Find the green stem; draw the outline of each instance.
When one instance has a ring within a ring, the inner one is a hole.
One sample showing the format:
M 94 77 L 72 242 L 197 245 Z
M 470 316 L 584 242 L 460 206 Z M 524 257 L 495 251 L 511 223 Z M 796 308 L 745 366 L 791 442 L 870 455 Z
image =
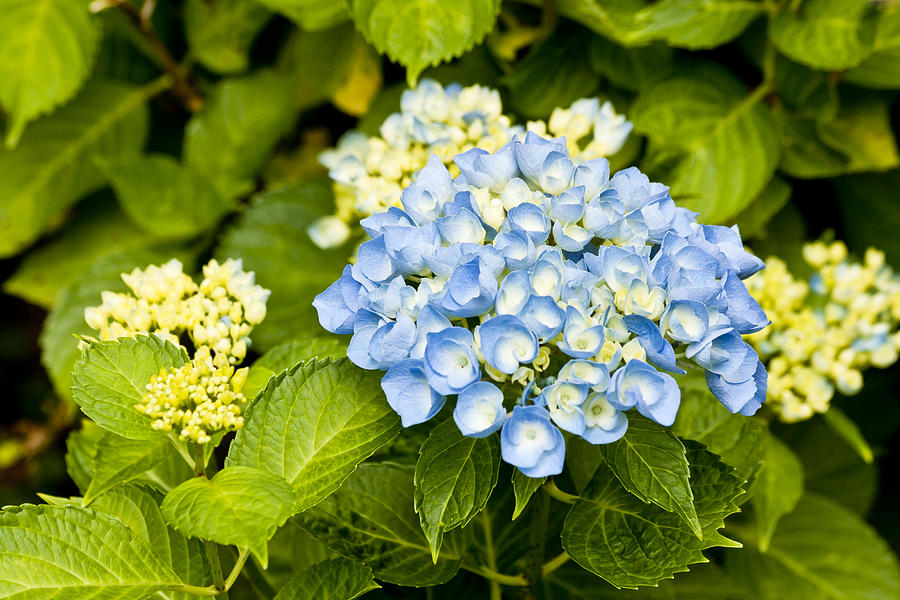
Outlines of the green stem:
M 542 575 L 547 576 L 569 561 L 570 557 L 566 552 L 563 552 L 546 563 L 542 567 Z
M 167 586 L 165 590 L 175 592 L 184 593 L 192 595 L 205 596 L 213 596 L 218 595 L 219 591 L 210 586 L 206 587 L 195 586 L 186 584 L 177 585 Z
M 569 504 L 574 504 L 575 501 L 579 499 L 579 496 L 567 493 L 558 488 L 552 478 L 548 478 L 546 482 L 543 484 L 542 488 L 546 493 L 549 496 L 559 501 Z
M 210 566 L 213 582 L 213 586 L 218 593 L 218 597 L 228 600 L 229 596 L 221 566 L 219 555 L 218 545 L 214 542 L 208 540 L 204 540 L 204 544 L 208 561 Z
M 525 597 L 531 600 L 538 598 L 540 585 L 543 573 L 546 533 L 549 517 L 550 501 L 551 497 L 550 493 L 541 493 L 531 501 L 530 538 L 529 549 L 526 559 L 525 579 L 528 583 Z
M 246 563 L 245 567 L 240 574 L 245 580 L 262 599 L 269 599 L 274 597 L 276 592 L 265 578 L 262 572 L 255 561 L 251 560 Z
M 240 574 L 249 555 L 249 548 L 243 548 L 240 552 L 230 574 L 224 583 L 225 589 L 229 591 Z
M 499 573 L 483 566 L 476 566 L 463 564 L 461 568 L 485 578 L 503 585 L 518 587 L 524 587 L 528 585 L 528 581 L 522 576 L 507 575 Z
M 490 516 L 488 511 L 484 510 L 480 515 L 485 541 L 485 549 L 488 567 L 492 571 L 496 572 L 496 560 Z M 502 593 L 499 582 L 489 579 L 490 593 L 490 600 L 502 600 Z
M 181 442 L 176 439 L 171 435 L 169 435 L 168 438 L 179 454 L 183 458 L 190 468 L 196 472 L 196 464 L 194 459 L 189 452 Z

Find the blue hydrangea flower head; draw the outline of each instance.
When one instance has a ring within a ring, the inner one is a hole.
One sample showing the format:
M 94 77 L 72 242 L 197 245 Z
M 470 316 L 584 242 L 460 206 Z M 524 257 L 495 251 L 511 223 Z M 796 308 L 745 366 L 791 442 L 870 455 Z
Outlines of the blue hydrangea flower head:
M 741 281 L 763 265 L 743 248 L 737 228 L 698 225 L 695 214 L 676 205 L 665 186 L 651 181 L 635 167 L 610 175 L 606 160 L 573 161 L 564 138 L 546 139 L 530 132 L 491 152 L 475 148 L 454 158 L 460 174 L 454 178 L 440 160 L 431 160 L 402 194 L 403 210 L 393 207 L 362 222 L 371 239 L 362 244 L 355 264 L 313 302 L 327 330 L 352 335 L 347 357 L 361 368 L 386 370 L 381 387 L 405 426 L 426 422 L 452 401 L 453 418 L 463 436 L 484 437 L 500 431 L 502 458 L 531 478 L 561 473 L 565 451 L 564 432 L 595 444 L 613 443 L 627 433 L 629 410 L 665 426 L 673 425 L 682 396 L 676 378 L 689 368 L 704 371 L 709 389 L 730 411 L 752 415 L 766 398 L 766 373 L 754 349 L 741 338 L 767 326 L 768 318 Z

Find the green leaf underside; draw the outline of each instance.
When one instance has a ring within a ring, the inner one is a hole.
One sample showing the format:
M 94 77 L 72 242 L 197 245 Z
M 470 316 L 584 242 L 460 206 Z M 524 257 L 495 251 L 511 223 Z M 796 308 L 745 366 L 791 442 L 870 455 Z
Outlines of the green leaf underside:
M 413 468 L 389 463 L 368 463 L 360 466 L 337 491 L 315 507 L 293 517 L 304 529 L 339 553 L 370 566 L 378 579 L 399 585 L 427 586 L 440 584 L 450 580 L 458 571 L 461 560 L 460 550 L 452 547 L 450 535 L 445 538 L 443 549 L 437 563 L 433 563 L 429 546 L 413 508 Z
M 264 567 L 268 564 L 267 542 L 294 511 L 295 501 L 294 489 L 280 477 L 258 469 L 234 465 L 221 470 L 211 479 L 199 477 L 184 482 L 167 495 L 161 506 L 162 513 L 173 528 L 189 537 L 211 540 L 221 544 L 248 548 Z
M 31 600 L 48 600 L 52 598 L 101 598 L 105 600 L 124 600 L 147 597 L 170 586 L 182 585 L 183 581 L 157 557 L 157 553 L 120 520 L 105 514 L 69 505 L 58 506 L 25 504 L 17 507 L 8 507 L 0 511 L 0 598 L 27 598 Z
M 273 600 L 352 600 L 367 592 L 382 587 L 374 581 L 372 571 L 369 567 L 343 557 L 338 557 L 319 563 L 300 573 L 286 583 L 278 592 Z
M 771 23 L 769 31 L 771 41 L 785 56 L 813 68 L 823 70 L 842 70 L 859 64 L 872 50 L 871 46 L 874 34 L 873 23 L 865 18 L 869 5 L 868 0 L 805 0 L 797 14 L 782 10 Z
M 84 413 L 102 427 L 125 438 L 137 440 L 152 440 L 164 434 L 151 429 L 151 420 L 134 409 L 141 401 L 151 377 L 159 373 L 162 368 L 170 369 L 188 363 L 188 356 L 184 349 L 153 335 L 139 335 L 133 338 L 121 338 L 114 341 L 92 342 L 83 350 L 81 359 L 76 365 L 72 376 L 73 386 L 73 397 Z
M 681 205 L 698 212 L 700 221 L 708 223 L 726 222 L 738 214 L 762 191 L 775 171 L 778 153 L 778 139 L 772 118 L 757 96 L 748 95 L 742 84 L 720 67 L 708 66 L 682 70 L 679 74 L 652 85 L 641 94 L 632 107 L 630 117 L 639 133 L 647 135 L 650 141 L 644 167 L 656 178 L 670 185 L 673 198 Z
M 86 493 L 93 478 L 93 460 L 96 455 L 99 442 L 107 432 L 88 419 L 83 419 L 81 428 L 70 433 L 66 440 L 66 450 L 65 460 L 67 473 L 82 493 Z
M 9 256 L 18 252 L 37 238 L 53 220 L 58 218 L 78 199 L 102 186 L 103 178 L 91 161 L 92 156 L 125 157 L 136 155 L 145 142 L 148 118 L 144 103 L 161 89 L 159 84 L 150 84 L 140 89 L 118 83 L 94 81 L 72 102 L 52 115 L 32 124 L 15 150 L 0 150 L 0 256 Z
M 90 75 L 99 42 L 98 26 L 86 7 L 88 3 L 69 0 L 1 0 L 0 5 L 0 104 L 10 116 L 7 128 L 6 143 L 8 147 L 16 146 L 28 122 L 71 99 Z
M 218 0 L 212 3 L 201 0 L 188 0 L 184 7 L 184 24 L 186 37 L 193 56 L 204 66 L 217 73 L 228 74 L 245 70 L 249 64 L 249 51 L 255 37 L 272 15 L 257 2 L 248 2 L 244 0 Z
M 163 461 L 168 453 L 175 452 L 166 436 L 158 436 L 149 440 L 128 440 L 106 431 L 104 436 L 98 441 L 92 464 L 93 477 L 87 490 L 84 495 L 85 505 L 89 504 L 102 494 L 118 485 L 136 479 Z
M 668 511 L 677 513 L 698 537 L 702 536 L 701 527 L 694 505 L 694 500 L 690 485 L 690 471 L 684 446 L 670 430 L 638 415 L 631 415 L 625 436 L 614 443 L 601 446 L 608 466 L 626 489 L 645 502 L 652 503 Z
M 256 196 L 239 221 L 227 231 L 215 254 L 222 259 L 230 257 L 243 259 L 244 269 L 255 271 L 257 283 L 272 291 L 267 304 L 267 317 L 253 332 L 253 340 L 256 347 L 267 349 L 283 342 L 319 331 L 317 315 L 311 304 L 316 295 L 326 289 L 340 272 L 352 250 L 347 246 L 328 251 L 315 247 L 305 231 L 316 218 L 332 213 L 331 188 L 327 181 L 315 179 L 299 184 L 275 189 Z
M 450 3 L 439 0 L 349 0 L 350 15 L 357 27 L 376 49 L 407 68 L 407 79 L 411 86 L 425 68 L 459 56 L 481 42 L 493 26 L 500 7 L 500 0 L 461 0 Z
M 845 73 L 844 80 L 851 83 L 868 87 L 883 89 L 895 89 L 900 88 L 900 10 L 886 4 L 878 17 L 873 45 L 871 54 L 858 65 Z
M 623 489 L 607 466 L 601 466 L 579 500 L 575 502 L 566 518 L 562 533 L 563 547 L 577 563 L 617 587 L 653 586 L 663 579 L 671 578 L 675 573 L 686 571 L 689 565 L 707 561 L 701 550 L 715 546 L 733 547 L 737 544 L 717 532 L 723 525 L 724 518 L 738 510 L 735 499 L 742 494 L 741 481 L 731 473 L 732 469 L 722 463 L 712 454 L 697 445 L 690 444 L 688 454 L 692 475 L 691 486 L 704 539 L 698 539 L 679 516 L 652 505 L 647 505 Z
M 478 438 L 466 437 L 461 434 L 452 417 L 435 426 L 425 441 L 420 450 L 415 472 L 415 509 L 419 516 L 422 528 L 429 543 L 433 559 L 437 560 L 444 533 L 458 527 L 463 527 L 485 507 L 498 480 L 500 460 L 500 448 L 497 436 Z
M 515 502 L 514 510 L 512 516 L 512 520 L 517 519 L 527 506 L 532 496 L 543 484 L 547 478 L 532 478 L 523 474 L 517 469 L 513 469 L 512 479 L 511 479 Z
M 200 233 L 215 225 L 222 216 L 234 208 L 234 201 L 222 197 L 205 176 L 193 171 L 167 155 L 148 155 L 131 160 L 99 161 L 99 166 L 109 179 L 122 208 L 135 224 L 152 234 L 162 237 L 185 237 Z
M 362 370 L 345 359 L 334 361 L 328 359 L 306 361 L 272 379 L 246 412 L 246 426 L 239 431 L 229 450 L 226 464 L 250 466 L 281 476 L 293 485 L 298 495 L 296 510 L 301 511 L 315 505 L 337 489 L 358 464 L 399 433 L 399 418 L 386 402 L 380 386 L 381 373 Z
M 756 516 L 757 530 L 760 549 L 766 552 L 780 518 L 793 510 L 803 494 L 804 486 L 804 478 L 803 467 L 800 461 L 790 448 L 773 435 L 769 435 L 766 444 L 763 465 L 758 474 L 751 490 L 751 500 Z
M 807 494 L 801 500 L 794 511 L 781 519 L 767 552 L 763 554 L 751 546 L 752 536 L 746 536 L 747 547 L 740 551 L 726 553 L 728 569 L 746 586 L 750 597 L 756 600 L 781 600 L 788 589 L 793 600 L 887 600 L 900 597 L 900 572 L 896 557 L 885 542 L 861 518 L 832 501 L 812 494 Z
M 301 361 L 317 357 L 338 359 L 346 355 L 346 342 L 336 337 L 310 337 L 286 342 L 275 347 L 266 352 L 251 365 L 242 393 L 248 398 L 253 399 L 259 392 L 263 390 L 270 379 L 277 374 L 296 365 Z

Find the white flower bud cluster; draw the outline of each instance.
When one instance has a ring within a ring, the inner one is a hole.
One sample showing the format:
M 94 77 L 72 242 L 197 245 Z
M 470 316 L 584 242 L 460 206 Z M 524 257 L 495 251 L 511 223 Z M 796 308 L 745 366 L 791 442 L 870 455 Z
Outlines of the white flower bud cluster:
M 307 230 L 316 246 L 327 248 L 339 246 L 348 239 L 360 219 L 383 211 L 392 206 L 401 206 L 401 194 L 427 162 L 431 155 L 437 155 L 454 177 L 460 173 L 452 161 L 453 157 L 474 147 L 493 153 L 527 128 L 535 133 L 566 137 L 572 160 L 577 163 L 614 154 L 621 148 L 631 130 L 631 124 L 606 101 L 602 106 L 596 98 L 578 100 L 568 109 L 556 108 L 548 124 L 542 121 L 528 122 L 526 128 L 515 124 L 506 116 L 497 90 L 477 85 L 462 87 L 455 84 L 443 87 L 434 80 L 421 80 L 417 88 L 403 92 L 400 112 L 391 114 L 383 123 L 377 137 L 370 137 L 360 132 L 349 132 L 340 139 L 336 148 L 322 153 L 319 159 L 334 181 L 336 214 L 318 219 Z
M 827 411 L 835 391 L 845 395 L 857 394 L 863 384 L 862 371 L 872 366 L 884 368 L 897 361 L 900 348 L 900 278 L 885 262 L 884 252 L 869 248 L 862 263 L 849 260 L 846 246 L 841 242 L 816 242 L 804 246 L 803 258 L 815 271 L 808 282 L 795 279 L 784 262 L 776 258 L 766 259 L 767 268 L 747 281 L 748 289 L 772 320 L 772 325 L 747 338 L 768 365 L 768 402 L 786 422 L 806 420 L 815 414 Z
M 145 269 L 136 269 L 121 276 L 133 294 L 104 291 L 101 295 L 102 305 L 85 309 L 85 319 L 89 326 L 99 332 L 100 339 L 105 340 L 134 336 L 139 333 L 152 333 L 176 344 L 180 344 L 179 336 L 186 332 L 199 354 L 204 348 L 217 368 L 240 363 L 246 355 L 252 329 L 264 319 L 269 291 L 255 284 L 253 272 L 243 272 L 241 260 L 228 259 L 222 263 L 212 260 L 203 268 L 203 279 L 198 286 L 183 270 L 182 264 L 174 259 L 161 266 L 151 265 Z
M 171 370 L 163 369 L 146 384 L 146 393 L 135 409 L 152 419 L 151 428 L 164 432 L 175 432 L 181 441 L 190 441 L 202 444 L 209 442 L 213 434 L 220 431 L 234 431 L 242 428 L 244 423 L 242 412 L 247 400 L 241 393 L 248 371 L 246 367 L 236 371 L 232 365 L 216 366 L 210 356 L 208 350 L 203 349 L 191 362 Z

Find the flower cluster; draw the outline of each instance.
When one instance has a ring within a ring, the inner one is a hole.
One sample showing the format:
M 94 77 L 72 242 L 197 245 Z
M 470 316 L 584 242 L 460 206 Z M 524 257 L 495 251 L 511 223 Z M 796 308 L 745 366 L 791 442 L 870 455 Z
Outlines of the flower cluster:
M 248 369 L 234 369 L 246 356 L 251 329 L 264 319 L 269 291 L 255 284 L 253 272 L 243 272 L 241 260 L 228 259 L 222 263 L 212 260 L 203 267 L 203 278 L 199 285 L 186 273 L 178 260 L 174 259 L 160 266 L 153 265 L 121 275 L 133 294 L 101 292 L 102 305 L 85 309 L 85 319 L 90 327 L 99 331 L 101 340 L 110 340 L 142 334 L 153 334 L 181 346 L 181 335 L 189 338 L 194 350 L 193 359 L 186 364 L 170 370 L 164 369 L 147 384 L 146 393 L 134 409 L 150 418 L 152 429 L 168 432 L 176 432 L 181 440 L 207 444 L 216 432 L 240 429 L 243 425 L 242 411 L 247 401 L 241 393 Z
M 509 117 L 504 115 L 499 94 L 496 90 L 477 85 L 463 87 L 454 84 L 444 88 L 434 81 L 425 79 L 415 89 L 404 91 L 401 100 L 401 111 L 390 115 L 380 127 L 380 137 L 370 137 L 359 132 L 351 132 L 342 137 L 336 149 L 324 152 L 319 158 L 335 182 L 336 214 L 318 220 L 309 227 L 309 234 L 314 243 L 323 248 L 338 246 L 347 239 L 351 231 L 349 224 L 392 207 L 400 207 L 402 190 L 409 185 L 417 172 L 424 167 L 429 157 L 435 155 L 456 174 L 453 157 L 474 147 L 493 152 L 524 131 L 523 127 L 513 125 Z M 527 130 L 543 135 L 565 136 L 569 141 L 569 151 L 576 162 L 613 155 L 622 147 L 633 126 L 624 117 L 617 114 L 609 101 L 601 105 L 597 98 L 577 100 L 569 109 L 557 108 L 548 122 L 538 121 L 526 123 Z
M 183 270 L 182 264 L 174 258 L 161 266 L 151 265 L 144 270 L 137 268 L 121 277 L 133 294 L 105 291 L 101 293 L 102 305 L 85 309 L 85 319 L 88 325 L 99 332 L 101 340 L 110 340 L 142 333 L 151 333 L 180 345 L 179 336 L 186 332 L 196 349 L 207 348 L 216 367 L 240 363 L 246 355 L 251 329 L 264 319 L 269 291 L 255 284 L 253 272 L 243 272 L 241 260 L 229 259 L 220 264 L 214 259 L 203 267 L 204 278 L 198 286 Z
M 772 326 L 747 338 L 767 363 L 769 374 L 768 400 L 783 420 L 791 422 L 809 418 L 815 414 L 827 411 L 835 391 L 845 395 L 856 394 L 863 385 L 862 371 L 871 366 L 886 367 L 897 361 L 900 347 L 900 277 L 886 264 L 883 252 L 869 248 L 862 263 L 849 260 L 846 246 L 841 242 L 816 242 L 803 246 L 804 261 L 815 271 L 808 281 L 798 280 L 789 272 L 785 263 L 777 258 L 768 258 L 766 270 L 748 280 L 748 289 L 774 321 Z
M 242 411 L 247 399 L 240 393 L 249 371 L 246 367 L 236 371 L 232 365 L 216 367 L 208 353 L 200 351 L 194 359 L 182 366 L 171 370 L 163 369 L 146 384 L 146 393 L 134 409 L 152 419 L 151 427 L 155 430 L 178 433 L 179 439 L 192 441 L 201 444 L 211 441 L 211 434 L 220 431 L 233 431 L 243 427 Z
M 756 353 L 740 336 L 762 329 L 769 321 L 741 280 L 762 268 L 763 262 L 744 250 L 737 228 L 697 225 L 694 213 L 675 206 L 666 186 L 653 182 L 633 167 L 610 176 L 606 159 L 574 164 L 564 139 L 546 139 L 529 132 L 523 142 L 516 138 L 492 154 L 476 147 L 453 159 L 461 174 L 454 179 L 439 158 L 434 156 L 402 194 L 402 208 L 391 207 L 360 222 L 371 238 L 360 246 L 357 262 L 314 301 L 322 325 L 333 333 L 352 334 L 347 357 L 361 368 L 387 370 L 381 385 L 405 427 L 431 419 L 451 396 L 457 396 L 453 416 L 462 434 L 478 437 L 501 430 L 502 457 L 531 478 L 561 472 L 565 448 L 562 429 L 596 444 L 613 442 L 625 433 L 629 408 L 663 425 L 672 425 L 680 404 L 680 389 L 670 373 L 684 373 L 678 359 L 705 371 L 709 388 L 730 411 L 753 415 L 765 397 L 766 373 Z

